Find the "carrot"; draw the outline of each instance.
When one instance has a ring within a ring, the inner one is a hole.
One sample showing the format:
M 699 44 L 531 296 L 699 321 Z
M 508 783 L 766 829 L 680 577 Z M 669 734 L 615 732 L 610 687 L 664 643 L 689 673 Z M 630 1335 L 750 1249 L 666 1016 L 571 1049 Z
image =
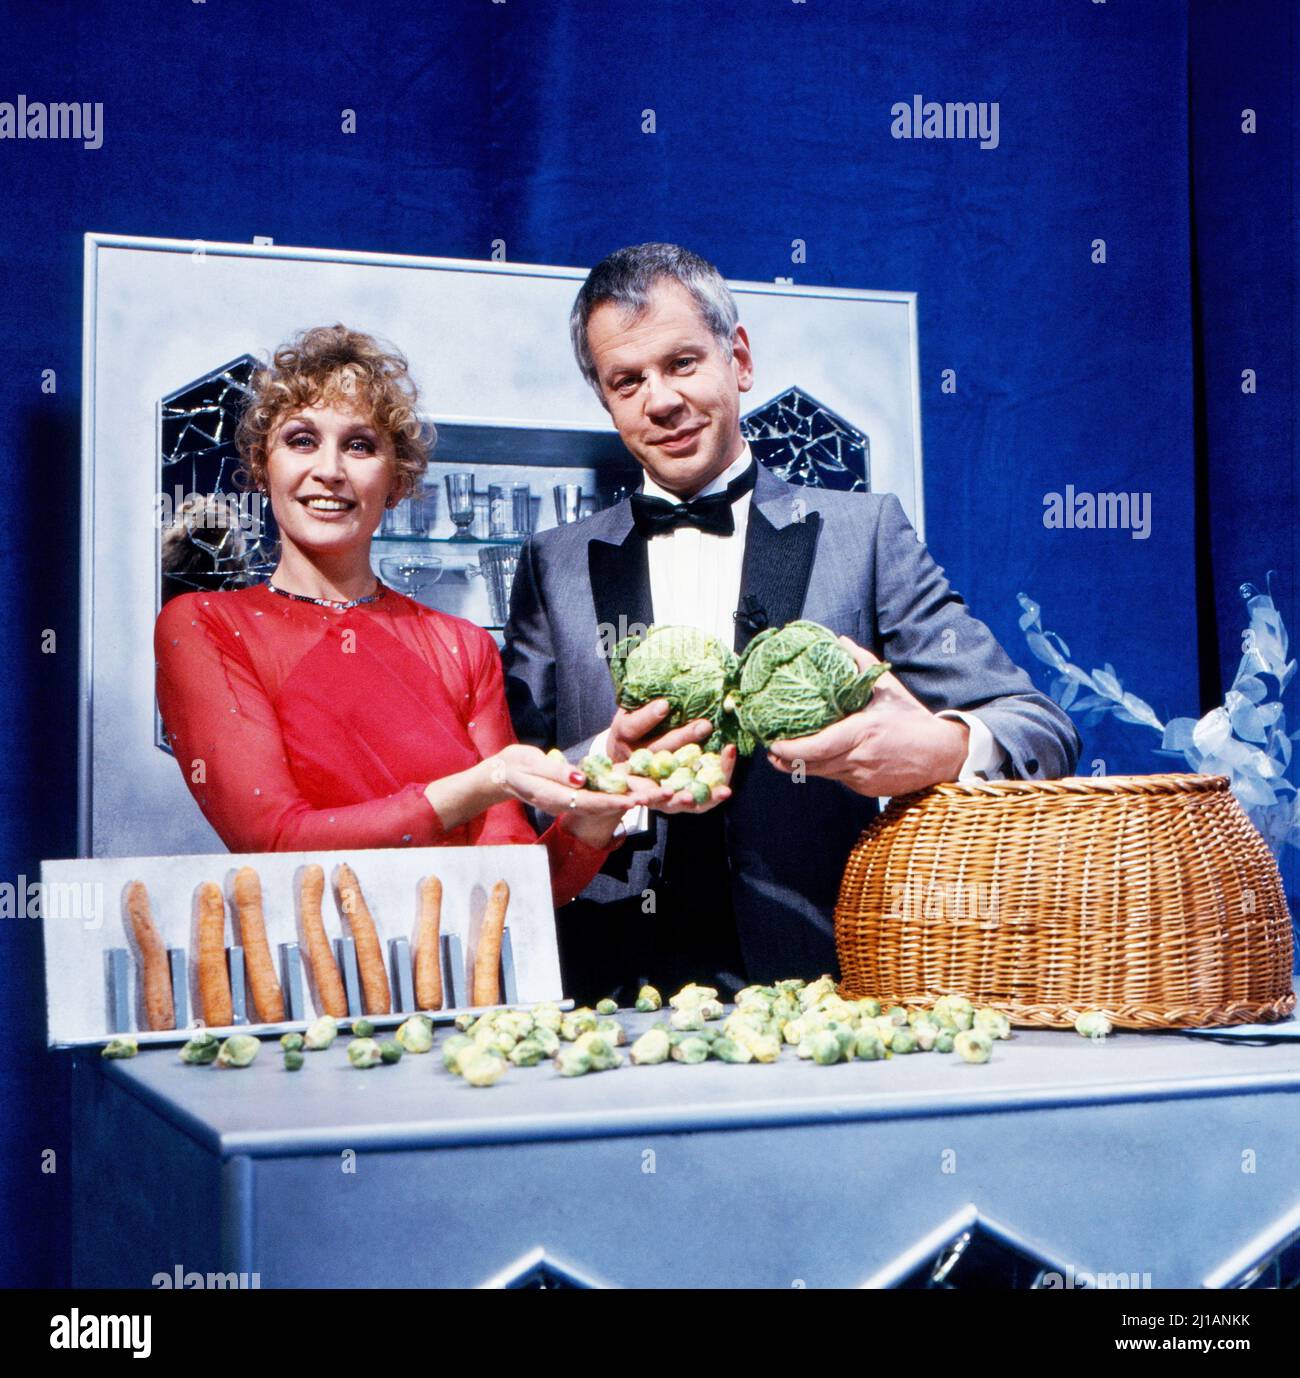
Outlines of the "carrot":
M 483 917 L 475 952 L 472 985 L 472 1006 L 500 1004 L 499 967 L 506 912 L 510 895 L 509 884 L 501 879 L 493 885 Z
M 391 993 L 377 930 L 355 875 L 347 864 L 343 862 L 336 870 L 336 881 L 340 910 L 354 939 L 365 1014 L 388 1014 L 391 1010 Z
M 234 910 L 238 920 L 238 930 L 245 954 L 246 970 L 256 1016 L 260 1022 L 277 1022 L 285 1019 L 284 1000 L 276 975 L 267 937 L 259 875 L 252 867 L 244 866 L 236 873 L 233 885 Z
M 324 889 L 324 874 L 320 865 L 312 864 L 303 868 L 300 878 L 299 910 L 308 974 L 317 1014 L 328 1014 L 338 1019 L 347 1015 L 347 1002 L 341 977 L 324 928 L 321 905 Z
M 141 987 L 146 1027 L 150 1030 L 169 1030 L 175 1028 L 175 1011 L 170 970 L 166 948 L 152 919 L 147 889 L 142 882 L 132 881 L 126 887 L 126 908 L 133 936 L 139 951 L 141 970 Z
M 442 883 L 436 875 L 422 878 L 419 889 L 419 911 L 414 947 L 414 968 L 415 990 L 417 1008 L 423 1010 L 436 1010 L 442 1007 L 443 1000 L 439 943 L 442 896 Z
M 214 882 L 204 882 L 198 889 L 197 953 L 198 986 L 203 1017 L 208 1027 L 230 1026 L 233 1022 L 233 1008 L 225 945 L 225 907 L 221 890 Z

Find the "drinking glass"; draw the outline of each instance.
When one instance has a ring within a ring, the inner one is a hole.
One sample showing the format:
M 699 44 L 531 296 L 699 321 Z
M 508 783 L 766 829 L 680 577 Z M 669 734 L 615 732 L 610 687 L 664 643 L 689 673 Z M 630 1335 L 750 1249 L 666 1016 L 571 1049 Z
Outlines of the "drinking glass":
M 448 498 L 449 515 L 456 528 L 451 539 L 466 541 L 474 539 L 470 529 L 474 516 L 474 476 L 472 472 L 455 472 L 447 474 L 445 481 Z
M 532 528 L 531 487 L 526 483 L 497 483 L 489 485 L 490 505 L 490 532 L 493 539 L 521 539 L 529 534 Z
M 553 491 L 557 523 L 568 524 L 578 521 L 582 515 L 583 494 L 581 484 L 563 483 L 554 485 Z

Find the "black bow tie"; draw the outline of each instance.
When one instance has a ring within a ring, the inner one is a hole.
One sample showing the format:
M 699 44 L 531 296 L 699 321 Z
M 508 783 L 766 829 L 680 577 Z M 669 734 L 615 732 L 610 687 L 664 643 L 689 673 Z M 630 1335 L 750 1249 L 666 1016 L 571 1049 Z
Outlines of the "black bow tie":
M 756 465 L 752 462 L 743 473 L 731 482 L 724 491 L 686 502 L 674 503 L 636 491 L 630 497 L 633 520 L 638 531 L 648 537 L 666 533 L 681 525 L 691 525 L 701 530 L 723 535 L 733 535 L 735 527 L 732 509 L 734 502 L 755 485 Z

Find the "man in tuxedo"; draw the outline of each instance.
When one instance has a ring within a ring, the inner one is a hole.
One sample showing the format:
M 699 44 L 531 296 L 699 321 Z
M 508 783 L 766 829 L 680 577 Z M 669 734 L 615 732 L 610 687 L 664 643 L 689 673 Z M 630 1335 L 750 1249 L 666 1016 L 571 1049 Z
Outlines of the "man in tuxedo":
M 758 629 L 805 617 L 839 632 L 862 666 L 878 658 L 892 663 L 865 709 L 814 735 L 736 761 L 730 796 L 717 808 L 696 809 L 677 801 L 630 824 L 630 837 L 580 898 L 557 915 L 565 992 L 585 1002 L 610 993 L 626 1003 L 643 979 L 671 988 L 693 978 L 732 991 L 742 983 L 835 971 L 832 912 L 847 854 L 877 809 L 876 799 L 959 778 L 1054 778 L 1073 771 L 1080 742 L 1066 714 L 1037 691 L 948 584 L 891 494 L 847 493 L 789 485 L 754 460 L 739 427 L 740 395 L 753 385 L 751 346 L 726 283 L 712 265 L 675 245 L 645 244 L 618 251 L 591 270 L 570 316 L 576 359 L 645 475 L 640 492 L 580 523 L 537 534 L 524 545 L 515 582 L 504 654 L 507 694 L 519 739 L 578 757 L 595 748 L 620 761 L 640 746 L 673 748 L 709 735 L 705 722 L 663 732 L 664 703 L 629 712 L 617 709 L 607 665 L 608 649 L 625 631 L 653 623 L 694 625 L 743 650 Z

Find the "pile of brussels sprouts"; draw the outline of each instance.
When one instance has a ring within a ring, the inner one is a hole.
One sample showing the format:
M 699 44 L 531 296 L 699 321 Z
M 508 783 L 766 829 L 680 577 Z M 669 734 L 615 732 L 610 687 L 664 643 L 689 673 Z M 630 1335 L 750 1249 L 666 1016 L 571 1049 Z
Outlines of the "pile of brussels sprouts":
M 587 787 L 605 793 L 623 794 L 629 791 L 628 776 L 649 778 L 665 785 L 674 793 L 687 792 L 696 804 L 708 802 L 713 790 L 727 783 L 719 753 L 705 751 L 698 743 L 689 743 L 672 752 L 641 749 L 633 752 L 626 762 L 612 763 L 607 756 L 597 753 L 584 757 L 579 766 L 585 777 Z M 553 752 L 562 761 L 562 753 Z
M 876 998 L 844 999 L 832 977 L 825 975 L 810 983 L 798 978 L 739 990 L 729 1013 L 716 988 L 690 983 L 669 998 L 667 1015 L 639 1036 L 626 1051 L 632 1065 L 680 1062 L 773 1063 L 790 1047 L 796 1057 L 824 1066 L 850 1061 L 876 1061 L 914 1053 L 954 1053 L 973 1065 L 988 1062 L 995 1042 L 1012 1037 L 1008 1016 L 991 1007 L 978 1008 L 962 996 L 941 996 L 928 1007 L 883 1007 Z M 533 1068 L 548 1059 L 565 1078 L 616 1069 L 624 1064 L 628 1033 L 616 1018 L 617 1002 L 605 998 L 596 1005 L 565 1012 L 555 1003 L 542 1003 L 527 1009 L 503 1008 L 457 1015 L 454 1032 L 441 1045 L 443 1067 L 475 1087 L 495 1085 L 510 1065 Z M 408 1017 L 387 1041 L 377 1043 L 370 1020 L 354 1019 L 346 1057 L 359 1070 L 400 1061 L 404 1053 L 424 1054 L 434 1047 L 433 1021 L 426 1015 Z M 236 1034 L 223 1040 L 198 1029 L 179 1052 L 181 1062 L 239 1068 L 251 1066 L 262 1044 L 254 1035 Z M 307 1052 L 327 1050 L 340 1034 L 337 1020 L 322 1015 L 300 1033 L 287 1033 L 280 1038 L 286 1071 L 300 1070 Z M 1107 1038 L 1113 1026 L 1104 1011 L 1086 1011 L 1074 1023 L 1078 1035 L 1094 1040 Z M 640 989 L 634 1007 L 638 1013 L 660 1013 L 664 1003 L 659 992 L 649 984 Z M 101 1050 L 104 1058 L 132 1057 L 138 1049 L 135 1037 L 116 1036 Z

